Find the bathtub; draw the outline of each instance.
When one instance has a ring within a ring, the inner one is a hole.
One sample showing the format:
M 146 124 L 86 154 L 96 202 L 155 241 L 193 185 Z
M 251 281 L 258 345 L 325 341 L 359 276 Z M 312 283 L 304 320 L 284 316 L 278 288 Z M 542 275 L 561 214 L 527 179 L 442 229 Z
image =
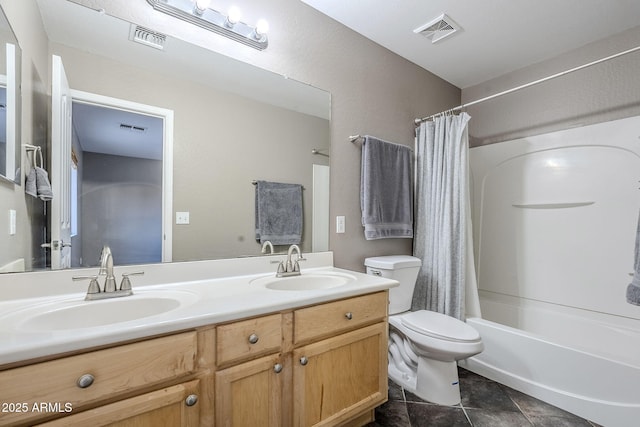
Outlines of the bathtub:
M 474 251 L 476 262 L 478 294 L 481 314 L 466 319 L 481 335 L 486 348 L 481 354 L 460 363 L 463 367 L 607 427 L 640 425 L 640 307 L 625 303 L 625 295 L 634 263 L 633 255 L 640 200 L 637 183 L 640 178 L 639 116 L 625 119 L 470 149 L 473 186 Z
M 480 298 L 483 318 L 468 318 L 467 323 L 479 331 L 486 349 L 478 355 L 460 362 L 461 366 L 469 370 L 607 427 L 638 426 L 640 417 L 640 332 L 625 325 L 615 325 L 596 318 L 590 319 L 578 314 L 556 310 L 543 304 L 524 303 L 498 295 L 488 295 L 481 293 Z M 557 325 L 552 330 L 545 327 L 549 325 Z

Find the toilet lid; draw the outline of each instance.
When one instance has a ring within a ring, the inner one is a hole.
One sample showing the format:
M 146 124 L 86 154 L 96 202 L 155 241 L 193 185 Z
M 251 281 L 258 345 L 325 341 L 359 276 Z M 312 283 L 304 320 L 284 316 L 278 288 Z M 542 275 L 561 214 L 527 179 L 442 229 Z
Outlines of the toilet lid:
M 464 322 L 452 317 L 436 312 L 425 310 L 421 310 L 402 315 L 401 321 L 403 325 L 412 330 L 419 333 L 436 337 L 442 339 L 452 341 L 462 341 L 464 342 L 480 340 L 480 335 L 476 330 Z

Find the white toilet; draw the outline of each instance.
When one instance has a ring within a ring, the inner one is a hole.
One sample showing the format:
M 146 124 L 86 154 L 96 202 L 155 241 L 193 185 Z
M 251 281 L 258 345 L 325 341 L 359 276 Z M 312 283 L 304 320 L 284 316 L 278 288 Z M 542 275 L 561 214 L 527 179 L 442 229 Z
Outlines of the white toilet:
M 410 256 L 384 256 L 364 259 L 367 273 L 400 281 L 400 287 L 390 288 L 389 321 L 389 353 L 388 376 L 397 384 L 425 400 L 442 405 L 454 405 L 460 403 L 459 381 L 456 361 L 481 353 L 484 347 L 478 332 L 464 322 L 452 317 L 428 310 L 410 311 L 414 288 L 421 263 L 420 259 Z

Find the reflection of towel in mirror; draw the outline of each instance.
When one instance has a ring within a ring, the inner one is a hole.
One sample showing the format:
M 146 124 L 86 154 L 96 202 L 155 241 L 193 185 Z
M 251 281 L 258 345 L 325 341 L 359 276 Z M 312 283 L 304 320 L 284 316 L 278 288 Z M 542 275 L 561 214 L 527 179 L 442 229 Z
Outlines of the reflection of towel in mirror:
M 36 172 L 34 167 L 32 167 L 29 172 L 26 179 L 25 184 L 25 193 L 34 197 L 38 197 L 37 193 L 36 178 Z
M 628 303 L 636 305 L 640 305 L 640 217 L 639 217 L 637 230 L 636 234 L 634 266 L 634 273 L 632 281 L 627 287 L 626 294 L 626 298 Z
M 43 167 L 44 165 L 41 147 L 35 147 L 33 154 L 33 164 L 27 176 L 25 183 L 25 193 L 34 197 L 37 197 L 44 201 L 48 201 L 52 199 L 53 195 L 52 190 L 47 171 Z
M 362 149 L 361 180 L 361 191 L 360 196 L 362 216 L 362 223 L 366 240 L 386 238 L 412 238 L 413 236 L 412 150 L 406 146 L 382 141 L 370 136 L 366 136 Z
M 35 167 L 36 179 L 36 185 L 38 197 L 43 201 L 47 201 L 53 199 L 53 195 L 50 182 L 48 178 L 48 174 L 46 170 L 40 167 Z
M 275 245 L 281 245 L 300 244 L 302 235 L 303 223 L 302 190 L 302 186 L 298 184 L 290 184 L 262 181 L 258 181 L 256 185 L 255 198 L 255 218 L 256 238 L 261 244 L 268 240 Z

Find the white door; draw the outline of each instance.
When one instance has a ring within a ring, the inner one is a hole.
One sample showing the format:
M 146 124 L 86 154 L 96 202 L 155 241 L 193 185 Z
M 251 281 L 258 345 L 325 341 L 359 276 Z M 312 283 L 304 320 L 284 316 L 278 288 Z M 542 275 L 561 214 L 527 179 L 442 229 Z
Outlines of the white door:
M 51 228 L 51 269 L 71 268 L 71 158 L 72 134 L 72 98 L 68 82 L 65 73 L 61 58 L 54 55 L 52 71 L 52 100 L 51 173 L 50 177 L 53 195 L 50 208 Z

